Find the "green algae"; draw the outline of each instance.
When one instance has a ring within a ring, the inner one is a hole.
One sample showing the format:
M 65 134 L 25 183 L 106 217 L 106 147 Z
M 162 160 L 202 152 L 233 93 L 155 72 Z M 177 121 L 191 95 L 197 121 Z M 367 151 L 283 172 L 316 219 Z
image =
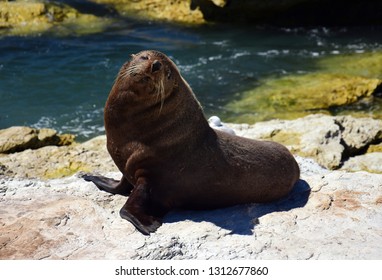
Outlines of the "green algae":
M 366 77 L 371 78 L 375 78 L 382 79 L 382 52 L 365 52 L 367 53 L 356 54 L 338 55 L 325 58 L 321 59 L 317 62 L 317 66 L 323 71 L 334 73 L 339 73 L 349 75 Z
M 313 113 L 319 113 L 340 115 L 347 114 L 359 117 L 365 117 L 382 118 L 382 100 L 372 95 L 381 90 L 382 82 L 382 51 L 370 53 L 336 56 L 320 59 L 317 63 L 319 70 L 314 73 L 290 75 L 279 77 L 267 77 L 260 81 L 260 85 L 241 94 L 241 99 L 227 103 L 225 119 L 232 122 L 246 122 L 250 123 L 277 118 L 284 119 L 295 119 Z
M 227 109 L 232 112 L 250 117 L 254 120 L 262 120 L 273 117 L 279 117 L 288 119 L 319 112 L 321 113 L 330 112 L 331 108 L 347 105 L 354 103 L 365 97 L 370 97 L 376 89 L 382 84 L 382 80 L 345 75 L 326 73 L 312 73 L 303 75 L 287 76 L 276 79 L 269 78 L 262 81 L 262 84 L 255 89 L 245 92 L 240 100 L 234 101 L 227 105 Z

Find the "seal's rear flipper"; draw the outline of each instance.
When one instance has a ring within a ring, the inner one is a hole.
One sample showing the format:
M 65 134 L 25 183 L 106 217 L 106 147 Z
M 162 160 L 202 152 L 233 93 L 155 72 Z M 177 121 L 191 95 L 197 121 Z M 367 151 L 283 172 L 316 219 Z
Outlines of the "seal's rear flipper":
M 160 207 L 153 204 L 149 197 L 148 188 L 144 185 L 138 185 L 132 192 L 127 201 L 120 211 L 120 216 L 125 219 L 132 223 L 136 228 L 140 232 L 145 235 L 155 232 L 162 224 L 162 218 L 166 212 Z
M 128 210 L 124 208 L 123 207 L 120 211 L 120 216 L 124 219 L 128 220 L 130 222 L 135 226 L 138 231 L 145 235 L 149 235 L 157 230 L 162 224 L 161 220 L 160 219 L 150 216 L 142 217 L 145 216 L 141 213 L 137 214 L 137 213 L 133 214 Z
M 86 181 L 89 181 L 94 183 L 98 188 L 98 189 L 114 194 L 118 194 L 122 195 L 127 196 L 130 194 L 133 187 L 124 177 L 119 181 L 109 178 L 102 176 L 97 176 L 85 174 L 81 177 Z

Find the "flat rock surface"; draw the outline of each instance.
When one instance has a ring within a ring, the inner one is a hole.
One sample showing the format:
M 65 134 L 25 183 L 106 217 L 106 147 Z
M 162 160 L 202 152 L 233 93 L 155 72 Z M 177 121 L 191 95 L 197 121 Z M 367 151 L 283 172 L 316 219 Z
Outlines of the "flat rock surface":
M 46 180 L 13 178 L 5 176 L 0 177 L 0 259 L 382 259 L 382 175 L 364 172 L 348 173 L 341 171 L 329 171 L 320 167 L 313 160 L 297 157 L 302 171 L 301 179 L 288 197 L 275 203 L 243 205 L 210 211 L 174 211 L 167 215 L 163 225 L 152 236 L 144 236 L 135 230 L 131 224 L 120 218 L 118 213 L 126 199 L 122 196 L 112 195 L 100 191 L 91 183 L 83 181 L 78 175 L 57 179 Z M 121 175 L 116 172 L 104 174 L 118 179 Z

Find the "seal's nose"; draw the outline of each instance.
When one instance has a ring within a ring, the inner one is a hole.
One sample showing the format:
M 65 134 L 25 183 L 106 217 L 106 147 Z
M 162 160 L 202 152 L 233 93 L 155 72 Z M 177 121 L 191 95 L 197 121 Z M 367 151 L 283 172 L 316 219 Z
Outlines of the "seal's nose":
M 161 63 L 157 60 L 155 60 L 152 65 L 152 73 L 157 71 L 160 70 L 161 66 Z

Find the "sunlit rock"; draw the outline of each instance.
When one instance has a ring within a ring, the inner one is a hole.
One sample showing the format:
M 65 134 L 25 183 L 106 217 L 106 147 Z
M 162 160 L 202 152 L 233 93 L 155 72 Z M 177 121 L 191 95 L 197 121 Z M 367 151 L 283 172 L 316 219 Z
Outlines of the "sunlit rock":
M 74 141 L 74 135 L 67 134 L 59 135 L 56 130 L 43 128 L 44 129 L 36 129 L 28 127 L 18 126 L 0 130 L 0 153 L 10 153 L 19 152 L 28 149 L 37 149 L 46 146 L 64 146 L 72 144 Z
M 93 184 L 75 176 L 51 180 L 24 179 L 0 177 L 0 202 L 1 212 L 0 235 L 0 259 L 108 259 L 112 260 L 193 259 L 207 260 L 232 259 L 274 259 L 327 259 L 382 259 L 382 238 L 381 234 L 382 204 L 381 188 L 382 184 L 382 175 L 363 172 L 348 173 L 343 171 L 329 171 L 321 168 L 311 160 L 297 158 L 301 171 L 301 179 L 290 195 L 278 202 L 263 204 L 251 204 L 206 211 L 194 211 L 174 210 L 165 217 L 163 224 L 156 233 L 146 236 L 135 230 L 134 226 L 119 216 L 119 210 L 126 201 L 126 197 L 108 194 L 97 189 Z M 105 173 L 104 175 L 119 179 L 120 173 Z
M 201 24 L 206 22 L 199 8 L 192 8 L 192 0 L 165 1 L 161 0 L 144 0 L 140 1 L 128 0 L 92 0 L 93 2 L 110 5 L 116 9 L 121 15 L 128 16 L 145 20 L 154 20 L 185 24 Z
M 18 0 L 9 2 L 0 2 L 0 35 L 38 35 L 45 32 L 53 32 L 57 35 L 63 35 L 84 34 L 100 32 L 111 23 L 111 19 L 98 17 L 91 14 L 82 14 L 75 9 L 67 5 L 54 2 L 44 2 L 37 0 Z
M 336 117 L 316 114 L 293 120 L 274 120 L 263 122 L 259 122 L 253 125 L 231 125 L 237 135 L 255 139 L 272 140 L 284 144 L 295 154 L 305 157 L 312 158 L 322 166 L 329 169 L 338 169 L 348 160 L 357 155 L 364 154 L 370 145 L 382 142 L 382 120 L 376 120 L 369 118 L 356 118 L 349 116 L 338 116 Z M 379 172 L 381 168 L 368 168 L 365 170 Z

